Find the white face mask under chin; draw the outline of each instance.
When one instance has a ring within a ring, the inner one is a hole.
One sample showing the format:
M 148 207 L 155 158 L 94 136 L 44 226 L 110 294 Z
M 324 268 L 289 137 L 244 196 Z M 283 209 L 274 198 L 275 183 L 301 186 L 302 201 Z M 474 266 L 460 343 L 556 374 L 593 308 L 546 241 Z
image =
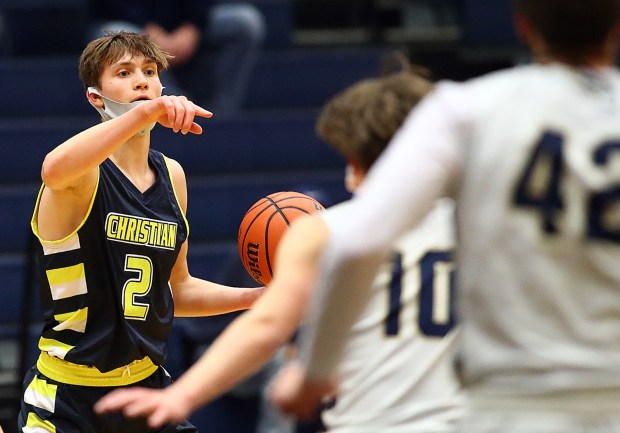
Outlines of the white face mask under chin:
M 121 103 L 110 99 L 104 96 L 94 87 L 88 87 L 88 93 L 97 95 L 102 98 L 104 102 L 104 106 L 103 108 L 95 106 L 89 99 L 89 101 L 94 108 L 98 111 L 104 121 L 108 121 L 126 113 L 141 103 L 146 101 L 141 100 L 128 103 Z M 155 122 L 148 127 L 140 131 L 137 135 L 142 136 L 151 131 L 155 127 Z

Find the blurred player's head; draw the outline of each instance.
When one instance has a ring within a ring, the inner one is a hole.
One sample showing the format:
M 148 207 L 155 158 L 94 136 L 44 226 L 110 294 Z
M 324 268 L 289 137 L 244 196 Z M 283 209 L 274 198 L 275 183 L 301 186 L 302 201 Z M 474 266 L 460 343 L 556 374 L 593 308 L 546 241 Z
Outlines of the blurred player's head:
M 395 72 L 391 71 L 382 77 L 363 80 L 351 86 L 330 99 L 324 106 L 317 121 L 316 130 L 319 137 L 344 156 L 348 160 L 347 177 L 355 174 L 364 175 L 383 151 L 410 111 L 432 88 L 432 83 L 421 74 L 422 70 L 411 66 L 403 56 L 397 56 L 401 69 Z
M 79 74 L 85 89 L 90 87 L 101 88 L 100 81 L 102 74 L 106 67 L 116 62 L 128 54 L 135 56 L 143 56 L 157 65 L 158 71 L 160 73 L 168 68 L 168 59 L 171 57 L 145 35 L 123 31 L 108 34 L 100 38 L 91 41 L 82 52 L 79 63 Z
M 517 30 L 523 38 L 530 46 L 533 52 L 543 58 L 557 58 L 568 63 L 577 64 L 587 63 L 587 60 L 593 56 L 615 55 L 616 44 L 619 35 L 620 9 L 620 0 L 514 0 Z

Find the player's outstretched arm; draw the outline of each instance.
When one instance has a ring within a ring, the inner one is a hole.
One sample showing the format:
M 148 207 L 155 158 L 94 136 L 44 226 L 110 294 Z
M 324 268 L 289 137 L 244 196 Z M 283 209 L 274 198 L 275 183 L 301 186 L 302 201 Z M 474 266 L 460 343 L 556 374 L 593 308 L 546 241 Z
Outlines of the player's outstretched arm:
M 114 119 L 93 126 L 77 134 L 55 148 L 46 156 L 42 169 L 42 177 L 47 187 L 57 190 L 76 185 L 88 174 L 94 171 L 100 164 L 120 147 L 141 131 L 156 122 L 176 132 L 202 134 L 202 127 L 194 121 L 196 117 L 210 118 L 213 114 L 205 109 L 194 104 L 185 97 L 169 96 L 162 96 L 151 101 L 146 101 L 124 114 Z
M 232 287 L 201 279 L 190 275 L 187 262 L 187 254 L 188 246 L 186 241 L 182 246 L 171 274 L 170 283 L 174 298 L 175 312 L 175 317 L 195 317 L 217 315 L 247 309 L 253 306 L 264 291 L 264 287 Z
M 250 308 L 263 291 L 263 287 L 251 287 L 247 288 L 225 286 L 191 276 L 188 267 L 187 258 L 188 242 L 184 242 L 181 248 L 169 279 L 175 302 L 175 317 L 190 317 L 216 315 Z M 178 201 L 184 213 L 187 209 L 187 182 L 183 168 L 176 160 L 167 158 L 167 164 L 171 172 Z
M 312 287 L 311 283 L 317 259 L 327 237 L 327 228 L 319 216 L 301 218 L 293 223 L 278 248 L 275 274 L 271 283 L 252 308 L 233 321 L 195 364 L 172 385 L 160 391 L 131 388 L 115 390 L 96 403 L 95 410 L 100 413 L 122 411 L 124 415 L 147 417 L 150 426 L 155 428 L 172 421 L 177 421 L 227 391 L 266 364 L 280 347 L 288 342 L 301 321 Z

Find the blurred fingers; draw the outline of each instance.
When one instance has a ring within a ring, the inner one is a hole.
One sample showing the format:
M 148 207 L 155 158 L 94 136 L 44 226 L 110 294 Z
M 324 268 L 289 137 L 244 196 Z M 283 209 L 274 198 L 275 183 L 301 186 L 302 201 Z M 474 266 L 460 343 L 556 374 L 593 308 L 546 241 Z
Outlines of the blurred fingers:
M 115 390 L 106 395 L 97 402 L 95 403 L 94 408 L 95 412 L 102 413 L 114 412 L 119 411 L 136 400 L 143 399 L 148 390 L 140 388 L 134 388 L 132 389 L 121 389 Z

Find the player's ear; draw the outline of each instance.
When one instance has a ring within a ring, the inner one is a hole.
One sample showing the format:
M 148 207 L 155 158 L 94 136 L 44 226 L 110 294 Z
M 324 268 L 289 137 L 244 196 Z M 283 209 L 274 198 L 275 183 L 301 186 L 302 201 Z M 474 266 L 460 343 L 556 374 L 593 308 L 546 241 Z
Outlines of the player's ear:
M 539 61 L 544 62 L 549 54 L 546 43 L 537 30 L 523 13 L 516 12 L 514 16 L 514 23 L 516 32 L 519 39 L 527 45 L 535 58 Z
M 365 172 L 353 161 L 348 161 L 345 171 L 345 187 L 347 191 L 353 193 L 361 184 L 365 176 Z
M 88 100 L 93 106 L 103 108 L 104 106 L 103 98 L 97 89 L 93 87 L 89 87 L 86 91 L 86 96 Z
M 620 24 L 619 24 L 615 26 L 610 33 L 610 39 L 611 37 L 613 41 L 617 41 L 620 40 Z
M 514 22 L 514 26 L 518 37 L 524 42 L 528 42 L 532 31 L 531 25 L 527 19 L 522 13 L 516 12 L 513 18 Z

